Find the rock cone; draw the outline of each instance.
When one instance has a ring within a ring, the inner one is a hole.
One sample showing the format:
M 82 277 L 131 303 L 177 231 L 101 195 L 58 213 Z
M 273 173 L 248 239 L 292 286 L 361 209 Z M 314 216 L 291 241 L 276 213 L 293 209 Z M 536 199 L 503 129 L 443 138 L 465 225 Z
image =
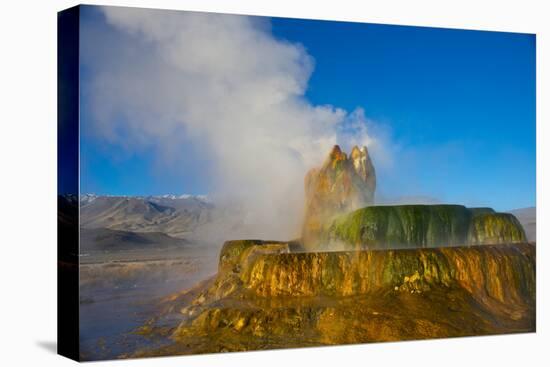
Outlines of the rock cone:
M 305 190 L 306 194 L 305 215 L 302 232 L 303 245 L 309 250 L 316 250 L 319 246 L 319 235 L 325 223 L 337 216 L 373 204 L 376 185 L 376 178 L 375 171 L 366 147 L 359 148 L 354 146 L 349 157 L 341 150 L 339 146 L 335 145 L 322 166 L 309 171 L 305 179 Z

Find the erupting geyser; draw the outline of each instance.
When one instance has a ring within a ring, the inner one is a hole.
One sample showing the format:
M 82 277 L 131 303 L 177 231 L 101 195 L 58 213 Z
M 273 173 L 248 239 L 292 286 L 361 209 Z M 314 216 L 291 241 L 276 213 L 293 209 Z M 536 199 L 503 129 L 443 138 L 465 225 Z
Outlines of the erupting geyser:
M 176 311 L 181 321 L 168 329 L 162 325 L 159 330 L 170 333 L 174 344 L 137 353 L 136 356 L 247 350 L 475 335 L 533 331 L 535 327 L 535 302 L 536 248 L 527 242 L 521 225 L 513 215 L 496 212 L 489 208 L 469 208 L 459 205 L 420 205 L 374 206 L 375 171 L 366 149 L 354 147 L 349 157 L 335 145 L 323 166 L 308 173 L 305 180 L 306 206 L 302 239 L 286 242 L 254 240 L 227 241 L 221 250 L 217 275 L 189 290 L 174 295 L 164 302 L 168 313 Z M 154 333 L 154 320 L 143 327 L 142 333 Z M 334 251 L 336 242 L 343 251 Z

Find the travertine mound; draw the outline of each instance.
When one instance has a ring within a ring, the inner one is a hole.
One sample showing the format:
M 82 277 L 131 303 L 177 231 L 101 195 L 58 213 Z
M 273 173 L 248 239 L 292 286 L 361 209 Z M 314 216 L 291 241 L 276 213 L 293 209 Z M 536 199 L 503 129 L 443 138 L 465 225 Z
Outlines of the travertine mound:
M 303 253 L 297 243 L 245 240 L 226 242 L 222 250 L 217 276 L 193 289 L 171 297 L 164 305 L 183 320 L 173 328 L 160 327 L 163 333 L 169 333 L 173 343 L 140 352 L 136 356 L 198 353 L 295 347 L 460 336 L 535 331 L 535 247 L 529 244 L 510 244 L 422 249 L 381 250 Z M 151 323 L 143 332 L 154 333 L 155 327 Z
M 164 314 L 144 326 L 140 333 L 147 335 L 169 335 L 172 343 L 138 352 L 134 356 L 169 355 L 311 346 L 535 331 L 535 307 L 535 247 L 527 243 L 522 226 L 513 215 L 497 212 L 489 208 L 469 208 L 459 205 L 423 205 L 373 206 L 376 183 L 374 168 L 366 149 L 354 147 L 349 157 L 336 145 L 321 168 L 311 170 L 306 177 L 306 206 L 301 240 L 292 242 L 249 240 L 226 241 L 221 251 L 217 275 L 193 288 L 170 297 L 163 302 Z
M 338 217 L 329 225 L 325 228 L 319 236 L 318 249 L 325 249 L 337 248 L 350 250 L 357 249 L 371 249 L 414 248 L 460 246 L 487 244 L 518 243 L 528 242 L 520 222 L 510 213 L 497 213 L 487 208 L 469 208 L 459 205 L 400 205 L 398 206 L 374 206 L 363 208 L 348 214 Z
M 535 285 L 534 256 L 534 246 L 527 244 L 509 244 L 446 248 L 327 252 L 309 253 L 305 252 L 293 253 L 294 243 L 248 240 L 243 241 L 229 241 L 225 243 L 220 260 L 219 271 L 215 284 L 203 294 L 204 300 L 214 301 L 238 293 L 240 297 L 282 297 L 346 296 L 366 294 L 381 290 L 401 289 L 422 291 L 441 286 L 445 287 L 458 286 L 468 290 L 478 300 L 494 299 L 509 304 L 525 303 L 534 298 Z

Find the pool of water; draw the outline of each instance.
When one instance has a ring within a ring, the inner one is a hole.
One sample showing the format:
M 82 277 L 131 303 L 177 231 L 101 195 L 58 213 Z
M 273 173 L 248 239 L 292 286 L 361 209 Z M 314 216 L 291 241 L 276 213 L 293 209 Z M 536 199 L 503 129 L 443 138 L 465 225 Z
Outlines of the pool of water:
M 137 328 L 144 325 L 155 314 L 160 300 L 170 294 L 189 288 L 216 272 L 216 261 L 215 257 L 203 256 L 201 257 L 185 257 L 163 261 L 144 261 L 120 263 L 101 263 L 81 266 L 80 285 L 80 353 L 83 360 L 115 359 L 121 356 L 130 355 L 133 351 L 147 347 L 159 346 L 170 341 L 166 338 L 158 337 L 153 339 L 133 333 Z

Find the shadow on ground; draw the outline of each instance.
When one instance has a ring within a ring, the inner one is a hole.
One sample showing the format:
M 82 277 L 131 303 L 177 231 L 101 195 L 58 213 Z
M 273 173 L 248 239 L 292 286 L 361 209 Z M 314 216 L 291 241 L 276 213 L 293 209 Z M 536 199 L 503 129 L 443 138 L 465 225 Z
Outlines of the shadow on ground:
M 55 341 L 37 341 L 36 343 L 38 346 L 51 353 L 57 354 L 57 342 Z

